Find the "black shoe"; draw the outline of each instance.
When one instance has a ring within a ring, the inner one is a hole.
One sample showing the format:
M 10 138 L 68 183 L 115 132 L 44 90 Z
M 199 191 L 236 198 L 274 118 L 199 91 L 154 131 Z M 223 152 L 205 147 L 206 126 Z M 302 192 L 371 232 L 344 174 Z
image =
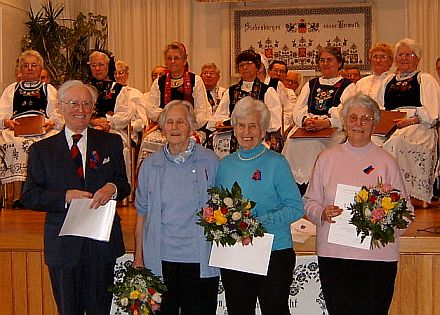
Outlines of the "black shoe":
M 25 209 L 25 208 L 21 202 L 20 200 L 16 200 L 12 202 L 12 209 L 17 210 L 21 209 Z

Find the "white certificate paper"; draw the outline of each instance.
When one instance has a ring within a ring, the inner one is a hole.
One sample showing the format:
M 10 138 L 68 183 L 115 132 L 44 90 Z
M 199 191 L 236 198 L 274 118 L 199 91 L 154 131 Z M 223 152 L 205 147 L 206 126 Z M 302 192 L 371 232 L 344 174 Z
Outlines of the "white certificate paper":
M 110 200 L 107 204 L 96 209 L 90 209 L 89 206 L 92 200 L 93 199 L 73 199 L 68 210 L 68 212 L 62 227 L 58 236 L 70 235 L 79 236 L 108 242 L 110 237 L 112 227 L 116 209 L 116 200 Z
M 241 243 L 237 243 L 233 246 L 227 246 L 217 245 L 213 242 L 209 264 L 210 266 L 223 268 L 261 275 L 267 275 L 267 271 L 273 242 L 273 234 L 264 233 L 264 237 L 257 237 L 253 238 L 252 244 L 243 246 Z
M 347 209 L 350 204 L 355 202 L 354 201 L 355 194 L 360 191 L 361 187 L 351 186 L 342 184 L 338 184 L 337 187 L 334 204 L 344 210 L 339 216 L 333 218 L 336 223 L 331 223 L 328 236 L 328 242 L 331 243 L 368 250 L 370 249 L 371 237 L 367 236 L 361 244 L 361 235 L 357 236 L 356 226 L 349 223 L 351 216 L 351 211 Z

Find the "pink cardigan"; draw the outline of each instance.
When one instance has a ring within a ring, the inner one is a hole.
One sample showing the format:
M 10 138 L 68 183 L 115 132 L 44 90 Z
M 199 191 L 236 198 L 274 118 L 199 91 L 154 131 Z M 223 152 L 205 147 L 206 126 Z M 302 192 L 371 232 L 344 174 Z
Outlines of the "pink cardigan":
M 378 176 L 382 176 L 382 182 L 391 184 L 393 188 L 400 190 L 405 197 L 410 211 L 414 210 L 407 195 L 402 177 L 401 171 L 395 159 L 388 153 L 371 142 L 362 148 L 354 147 L 348 142 L 335 146 L 321 153 L 316 162 L 313 174 L 306 193 L 304 197 L 305 213 L 308 217 L 317 227 L 317 256 L 363 260 L 390 261 L 398 261 L 399 255 L 399 236 L 403 234 L 404 230 L 396 230 L 396 242 L 379 249 L 367 250 L 333 244 L 327 242 L 330 223 L 321 220 L 321 215 L 325 206 L 334 204 L 337 183 L 355 186 L 370 185 L 376 184 Z M 372 168 L 372 172 L 363 172 L 368 167 Z

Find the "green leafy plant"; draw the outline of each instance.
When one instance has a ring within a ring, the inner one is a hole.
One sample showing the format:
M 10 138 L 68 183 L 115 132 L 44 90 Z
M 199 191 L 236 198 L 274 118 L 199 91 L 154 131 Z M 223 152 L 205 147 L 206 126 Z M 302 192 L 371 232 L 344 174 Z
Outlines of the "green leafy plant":
M 22 50 L 33 49 L 38 51 L 43 57 L 45 63 L 45 67 L 51 76 L 52 82 L 55 86 L 59 86 L 65 81 L 71 79 L 76 79 L 88 81 L 89 73 L 87 62 L 90 49 L 104 49 L 106 45 L 108 34 L 108 28 L 107 17 L 90 13 L 86 15 L 80 12 L 75 19 L 61 18 L 64 8 L 63 4 L 54 8 L 50 0 L 46 5 L 42 5 L 41 9 L 35 14 L 31 8 L 29 14 L 29 19 L 26 23 L 29 32 L 22 38 Z

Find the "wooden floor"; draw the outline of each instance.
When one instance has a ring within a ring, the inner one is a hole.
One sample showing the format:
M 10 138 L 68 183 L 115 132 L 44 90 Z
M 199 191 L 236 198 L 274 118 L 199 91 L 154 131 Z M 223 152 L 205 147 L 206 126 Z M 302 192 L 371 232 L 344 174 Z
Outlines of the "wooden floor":
M 1 315 L 27 314 L 52 315 L 57 314 L 52 295 L 48 273 L 44 262 L 43 245 L 43 230 L 45 213 L 27 210 L 11 210 L 9 198 L 5 208 L 0 213 L 0 302 L 2 306 Z M 390 315 L 425 315 L 440 314 L 440 207 L 438 203 L 427 209 L 416 208 L 416 219 L 400 239 L 401 243 L 399 268 Z M 134 246 L 134 229 L 136 213 L 132 203 L 127 206 L 118 206 L 118 212 L 121 217 L 121 221 L 127 252 L 133 252 Z M 315 250 L 315 239 L 311 238 L 303 244 L 295 243 L 295 249 L 298 255 L 313 255 Z

